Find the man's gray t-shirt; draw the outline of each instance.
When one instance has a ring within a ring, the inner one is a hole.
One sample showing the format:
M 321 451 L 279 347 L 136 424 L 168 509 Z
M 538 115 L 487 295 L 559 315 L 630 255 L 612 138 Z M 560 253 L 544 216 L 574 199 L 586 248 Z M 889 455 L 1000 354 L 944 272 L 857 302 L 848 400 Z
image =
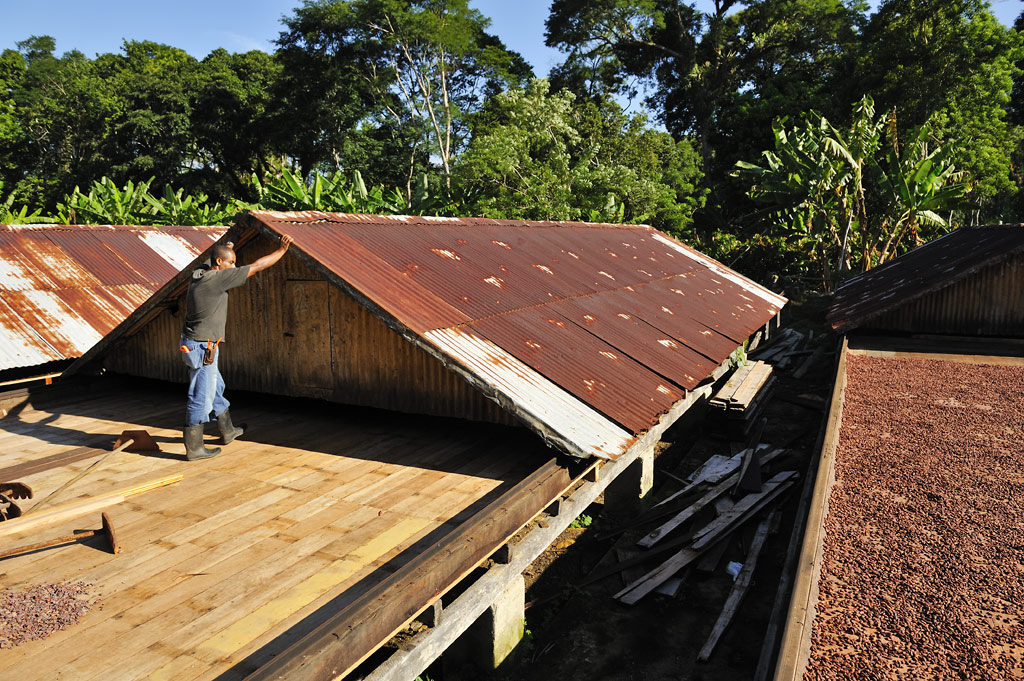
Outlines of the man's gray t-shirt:
M 200 341 L 210 340 L 215 342 L 224 337 L 227 312 L 228 290 L 244 285 L 250 270 L 250 265 L 240 267 L 218 270 L 200 268 L 193 272 L 187 295 L 187 309 L 182 331 L 183 338 Z

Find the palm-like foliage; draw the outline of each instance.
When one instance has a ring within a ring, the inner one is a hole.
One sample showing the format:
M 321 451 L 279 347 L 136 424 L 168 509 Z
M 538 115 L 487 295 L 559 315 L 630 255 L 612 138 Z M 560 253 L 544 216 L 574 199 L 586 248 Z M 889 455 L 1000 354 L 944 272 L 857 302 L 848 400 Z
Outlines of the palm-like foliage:
M 872 100 L 865 96 L 854 108 L 852 124 L 842 132 L 817 113 L 801 126 L 785 129 L 781 120 L 773 126 L 775 149 L 763 152 L 764 165 L 738 162 L 732 175 L 750 180 L 749 196 L 773 206 L 771 213 L 774 224 L 795 235 L 820 267 L 826 288 L 832 288 L 831 271 L 849 268 L 852 254 L 859 250 L 860 266 L 863 270 L 897 255 L 906 234 L 919 243 L 921 226 L 944 230 L 949 226 L 937 211 L 961 207 L 970 187 L 965 173 L 956 169 L 952 161 L 953 150 L 934 141 L 927 125 L 911 133 L 909 144 L 898 143 L 895 113 L 876 117 Z
M 753 181 L 748 193 L 753 199 L 776 205 L 774 221 L 796 237 L 818 263 L 827 286 L 831 281 L 831 250 L 842 245 L 839 229 L 841 215 L 848 212 L 847 186 L 855 174 L 841 153 L 836 153 L 838 133 L 824 117 L 787 130 L 783 127 L 784 121 L 778 121 L 773 127 L 775 149 L 763 152 L 764 165 L 760 166 L 742 161 L 738 162 L 733 175 Z
M 173 190 L 170 186 L 165 187 L 163 197 L 159 198 L 148 192 L 153 179 L 138 183 L 128 182 L 120 188 L 107 176 L 92 184 L 86 195 L 78 187 L 59 204 L 54 221 L 65 224 L 200 225 L 212 225 L 227 224 L 237 213 L 246 208 L 245 204 L 234 201 L 223 207 L 218 203 L 209 204 L 206 194 L 185 195 L 183 189 Z
M 222 207 L 220 203 L 208 204 L 209 197 L 202 193 L 185 195 L 183 189 L 174 190 L 169 186 L 165 186 L 163 197 L 158 198 L 148 193 L 143 196 L 149 205 L 154 223 L 168 225 L 220 225 L 230 223 L 236 214 L 246 209 L 248 205 L 236 200 L 230 201 L 227 206 Z
M 57 211 L 58 221 L 65 224 L 150 224 L 153 211 L 146 199 L 150 185 L 154 178 L 136 184 L 130 181 L 120 188 L 107 176 L 92 184 L 88 194 L 83 194 L 77 185 L 71 195 L 65 196 L 65 202 L 58 204 Z
M 885 154 L 884 162 L 878 165 L 877 183 L 882 206 L 882 214 L 868 254 L 882 262 L 898 254 L 901 243 L 908 235 L 912 240 L 911 247 L 949 230 L 948 222 L 938 213 L 964 207 L 970 187 L 968 173 L 957 169 L 953 161 L 951 148 L 934 143 L 929 125 L 925 125 L 914 133 L 910 142 L 902 146 L 896 143 L 894 133 Z
M 397 188 L 385 189 L 381 184 L 368 189 L 359 170 L 352 171 L 351 181 L 339 170 L 328 176 L 314 171 L 308 180 L 285 166 L 279 170 L 279 176 L 262 184 L 254 175 L 252 181 L 258 197 L 257 207 L 274 210 L 310 210 L 355 213 L 386 214 L 422 214 L 429 213 L 441 215 L 457 214 L 462 206 L 462 200 L 451 190 L 443 187 L 438 191 L 432 189 L 426 176 L 422 176 L 416 181 L 411 200 Z
M 0 224 L 13 224 L 44 223 L 52 221 L 46 216 L 41 215 L 38 208 L 30 213 L 27 205 L 22 205 L 19 210 L 15 208 L 16 195 L 13 191 L 5 197 L 3 195 L 3 183 L 0 181 Z

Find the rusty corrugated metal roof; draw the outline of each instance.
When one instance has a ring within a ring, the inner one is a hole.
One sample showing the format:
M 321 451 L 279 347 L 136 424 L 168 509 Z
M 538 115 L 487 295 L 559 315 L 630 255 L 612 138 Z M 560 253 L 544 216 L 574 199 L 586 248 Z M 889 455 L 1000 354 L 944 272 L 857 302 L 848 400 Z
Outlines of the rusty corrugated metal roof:
M 156 290 L 227 231 L 225 227 L 179 227 L 64 225 L 0 225 L 0 370 L 23 367 L 80 356 L 132 312 Z
M 268 230 L 295 238 L 295 246 L 351 287 L 364 301 L 450 359 L 505 398 L 541 400 L 528 406 L 555 433 L 577 432 L 580 423 L 597 436 L 585 436 L 579 446 L 593 455 L 616 456 L 699 383 L 741 343 L 776 314 L 786 300 L 686 246 L 646 226 L 348 214 L 255 212 L 251 215 Z
M 914 249 L 899 257 L 848 280 L 837 290 L 833 304 L 827 316 L 827 321 L 835 330 L 850 329 L 860 326 L 876 316 L 943 288 L 984 267 L 997 263 L 1024 249 L 1024 225 L 995 225 L 962 228 Z

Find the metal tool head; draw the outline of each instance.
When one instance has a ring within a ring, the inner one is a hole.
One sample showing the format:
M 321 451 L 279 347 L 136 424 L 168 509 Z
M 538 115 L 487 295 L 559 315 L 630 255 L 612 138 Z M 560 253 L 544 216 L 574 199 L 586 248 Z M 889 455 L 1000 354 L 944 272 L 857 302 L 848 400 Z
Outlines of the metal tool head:
M 18 482 L 5 482 L 0 484 L 0 494 L 3 494 L 14 499 L 21 499 L 32 498 L 33 494 L 31 487 L 24 483 Z
M 14 502 L 14 500 L 4 492 L 0 492 L 0 522 L 20 517 L 23 513 L 18 504 Z
M 146 430 L 124 430 L 114 443 L 113 448 L 116 449 L 130 440 L 133 442 L 125 449 L 130 452 L 145 452 L 160 451 L 159 445 L 157 444 Z
M 112 552 L 115 555 L 121 552 L 121 547 L 118 541 L 114 527 L 107 513 L 103 512 L 102 515 L 102 533 L 109 538 Z

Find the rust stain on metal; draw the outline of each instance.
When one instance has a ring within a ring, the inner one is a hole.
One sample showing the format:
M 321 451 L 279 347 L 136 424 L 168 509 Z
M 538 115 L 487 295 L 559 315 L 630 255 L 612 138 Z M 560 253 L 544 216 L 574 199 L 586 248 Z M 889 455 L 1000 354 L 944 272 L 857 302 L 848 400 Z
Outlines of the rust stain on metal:
M 254 212 L 253 216 L 276 234 L 291 234 L 297 247 L 414 333 L 426 338 L 446 330 L 472 332 L 634 435 L 644 432 L 785 304 L 785 299 L 647 226 L 412 216 L 376 216 L 339 214 Z M 446 352 L 458 353 L 471 346 L 445 341 Z M 489 359 L 476 366 L 497 366 Z
M 827 316 L 827 322 L 835 329 L 847 329 L 865 325 L 875 318 L 941 290 L 984 268 L 997 265 L 1024 253 L 1024 225 L 995 225 L 961 228 L 911 251 L 891 261 L 852 278 L 837 290 L 833 305 Z M 943 301 L 951 314 L 970 317 L 979 306 L 978 300 L 969 295 Z
M 226 231 L 224 227 L 167 227 L 31 225 L 21 226 L 0 225 L 0 298 L 4 304 L 0 311 L 0 370 L 80 356 L 146 300 L 156 289 L 179 271 L 181 261 L 194 259 Z

